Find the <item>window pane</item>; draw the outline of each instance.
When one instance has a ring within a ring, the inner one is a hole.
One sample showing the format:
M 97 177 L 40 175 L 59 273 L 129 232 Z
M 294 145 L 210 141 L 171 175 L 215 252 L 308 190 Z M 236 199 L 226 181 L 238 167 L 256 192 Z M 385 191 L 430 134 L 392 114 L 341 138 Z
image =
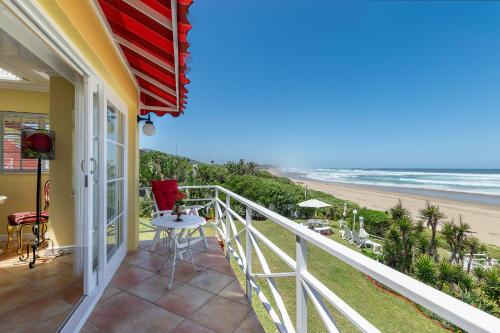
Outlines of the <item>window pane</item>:
M 16 134 L 8 134 L 4 135 L 3 142 L 3 168 L 8 169 L 19 169 L 21 166 L 20 162 L 21 158 L 20 151 L 20 135 Z
M 99 233 L 98 229 L 94 229 L 92 233 L 93 243 L 92 249 L 93 263 L 93 269 L 96 270 L 97 270 L 98 262 L 99 240 Z
M 22 169 L 25 170 L 36 170 L 37 168 L 37 160 L 35 159 L 22 159 Z M 42 169 L 43 167 L 45 163 L 42 163 Z
M 116 221 L 115 221 L 107 225 L 107 255 L 108 261 L 116 249 L 117 245 L 117 241 L 116 243 L 117 238 Z
M 107 184 L 107 221 L 109 222 L 122 212 L 123 208 L 122 209 L 123 184 L 123 180 L 118 181 L 114 181 Z
M 21 159 L 20 148 L 20 133 L 23 128 L 37 128 L 48 129 L 49 127 L 48 116 L 43 114 L 38 115 L 34 114 L 24 114 L 20 113 L 16 114 L 9 113 L 3 117 L 3 123 L 2 123 L 4 135 L 2 139 L 3 157 L 3 163 L 2 168 L 6 170 L 36 170 L 37 166 L 37 160 L 33 159 Z M 42 170 L 48 170 L 48 161 L 43 161 L 42 166 Z
M 118 246 L 122 244 L 123 240 L 123 222 L 124 216 L 122 215 L 117 221 L 117 242 Z
M 123 143 L 122 136 L 123 138 L 122 131 L 122 117 L 121 113 L 116 110 L 112 105 L 108 103 L 107 110 L 107 135 L 108 139 L 121 143 Z
M 111 142 L 108 142 L 108 153 L 107 151 L 108 157 L 107 163 L 108 175 L 109 180 L 123 177 L 123 147 L 117 145 Z

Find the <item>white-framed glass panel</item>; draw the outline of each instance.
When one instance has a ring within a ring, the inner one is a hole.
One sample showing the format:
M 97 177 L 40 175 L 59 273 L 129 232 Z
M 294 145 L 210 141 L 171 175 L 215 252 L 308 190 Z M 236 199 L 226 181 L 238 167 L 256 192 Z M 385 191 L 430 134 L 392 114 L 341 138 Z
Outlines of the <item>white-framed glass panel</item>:
M 125 154 L 126 148 L 124 132 L 125 123 L 124 110 L 117 107 L 113 101 L 108 100 L 106 103 L 106 166 L 106 257 L 109 262 L 123 243 L 124 237 L 123 233 L 124 231 L 123 224 L 125 220 L 126 213 L 125 196 Z
M 0 110 L 0 172 L 6 173 L 13 172 L 35 172 L 37 168 L 37 161 L 32 159 L 25 159 L 21 158 L 21 130 L 25 128 L 38 129 L 50 129 L 49 122 L 49 114 L 41 113 L 10 112 Z M 42 163 L 42 172 L 48 171 L 49 161 L 45 159 Z

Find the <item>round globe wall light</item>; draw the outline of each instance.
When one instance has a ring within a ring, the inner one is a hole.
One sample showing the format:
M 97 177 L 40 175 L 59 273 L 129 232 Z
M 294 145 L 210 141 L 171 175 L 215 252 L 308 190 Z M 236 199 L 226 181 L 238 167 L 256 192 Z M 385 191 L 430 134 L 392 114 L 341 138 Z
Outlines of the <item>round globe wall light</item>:
M 137 120 L 139 124 L 141 121 L 145 121 L 145 123 L 142 128 L 143 134 L 147 136 L 151 136 L 155 135 L 156 131 L 156 128 L 151 120 L 151 118 L 149 114 L 147 117 L 145 117 L 137 116 Z

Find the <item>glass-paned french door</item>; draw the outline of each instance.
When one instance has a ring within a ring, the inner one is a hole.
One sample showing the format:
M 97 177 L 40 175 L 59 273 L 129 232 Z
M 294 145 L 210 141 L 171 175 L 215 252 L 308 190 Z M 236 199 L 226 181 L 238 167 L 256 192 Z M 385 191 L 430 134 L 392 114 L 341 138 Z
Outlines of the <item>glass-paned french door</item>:
M 106 283 L 110 278 L 120 263 L 126 251 L 125 237 L 126 205 L 126 159 L 126 107 L 113 93 L 94 80 L 87 79 L 87 99 L 89 103 L 87 121 L 87 132 L 88 138 L 85 142 L 87 146 L 85 158 L 82 162 L 82 170 L 85 174 L 86 180 L 87 200 L 86 211 L 87 215 L 88 249 L 87 264 L 88 272 L 87 286 L 90 291 L 98 285 Z
M 125 147 L 123 130 L 124 120 L 124 115 L 112 104 L 108 100 L 106 114 L 106 150 L 107 148 L 106 173 L 107 177 L 106 182 L 107 207 L 106 220 L 106 229 L 107 237 L 106 242 L 107 259 L 110 259 L 123 242 L 123 226 L 125 213 L 124 196 L 124 183 L 125 181 L 123 163 L 124 165 L 124 155 Z

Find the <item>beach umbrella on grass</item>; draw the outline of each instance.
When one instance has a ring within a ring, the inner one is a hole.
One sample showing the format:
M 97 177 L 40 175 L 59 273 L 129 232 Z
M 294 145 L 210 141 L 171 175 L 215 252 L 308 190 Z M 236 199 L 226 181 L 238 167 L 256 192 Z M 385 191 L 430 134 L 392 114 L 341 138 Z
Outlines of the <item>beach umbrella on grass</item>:
M 299 207 L 306 208 L 311 208 L 316 209 L 320 208 L 331 207 L 331 205 L 329 204 L 316 199 L 311 199 L 298 203 Z

